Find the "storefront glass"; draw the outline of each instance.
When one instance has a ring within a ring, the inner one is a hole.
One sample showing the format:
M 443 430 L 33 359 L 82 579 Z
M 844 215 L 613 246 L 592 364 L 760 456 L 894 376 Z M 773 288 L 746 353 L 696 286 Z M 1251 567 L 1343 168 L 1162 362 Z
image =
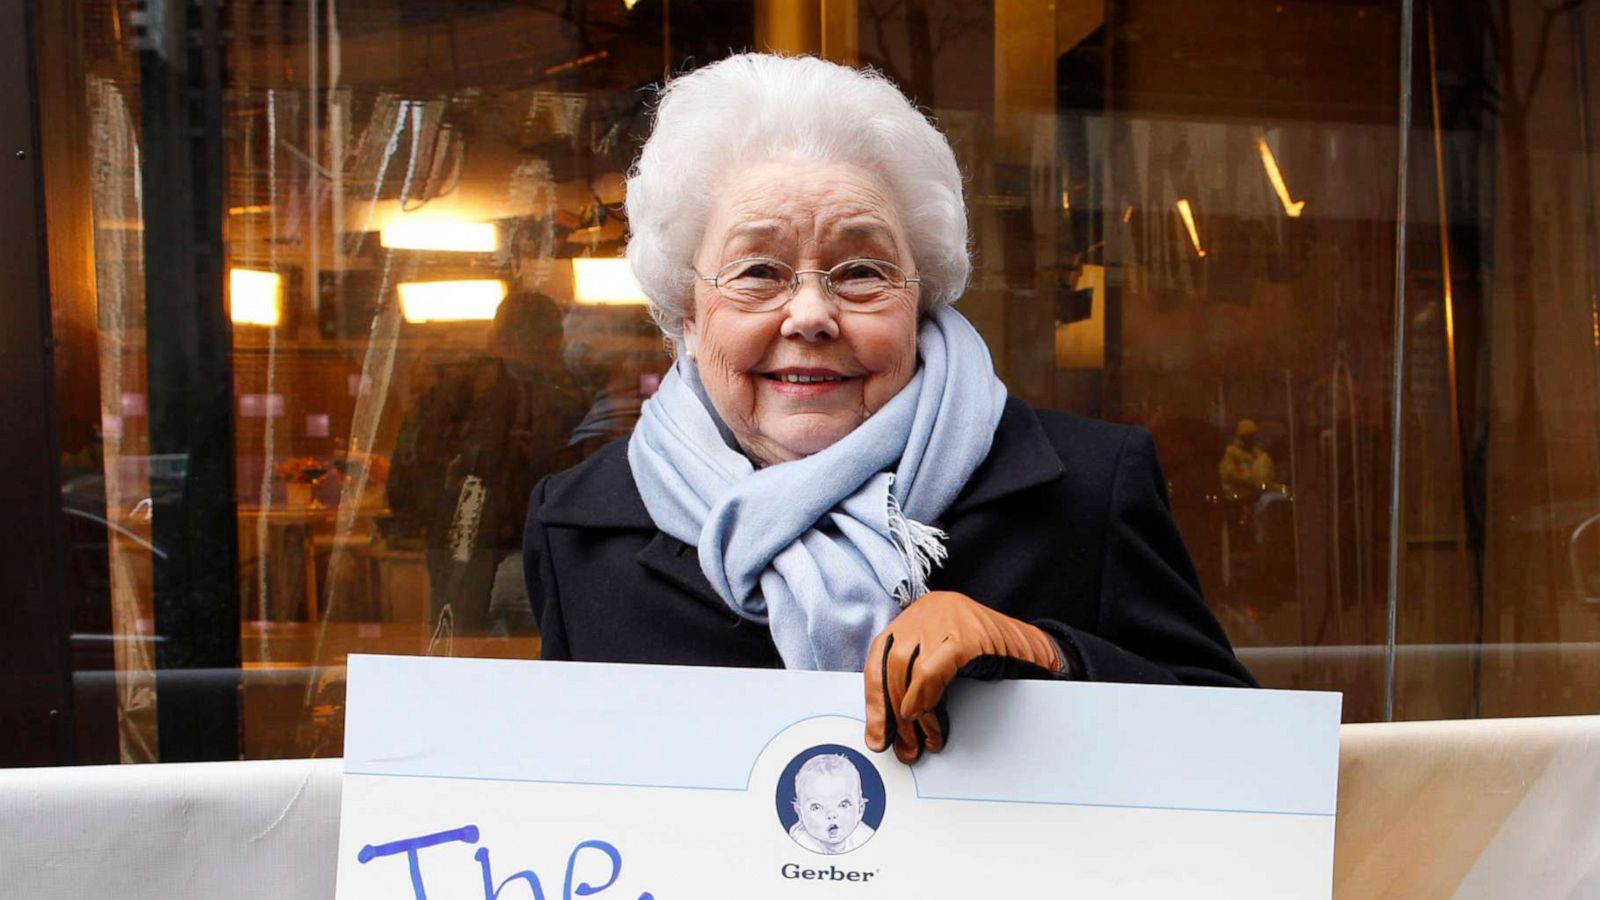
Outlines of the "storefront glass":
M 976 274 L 960 307 L 985 336 L 1010 390 L 1034 404 L 1147 427 L 1158 441 L 1175 513 L 1211 604 L 1246 662 L 1269 687 L 1343 690 L 1346 720 L 1595 712 L 1600 691 L 1600 259 L 1587 36 L 1600 19 L 1581 5 L 1301 2 L 1222 6 L 1173 0 L 1066 2 L 903 0 L 569 2 L 345 0 L 167 3 L 38 3 L 35 20 L 68 571 L 73 587 L 74 705 L 81 761 L 338 755 L 348 652 L 537 657 L 539 638 L 520 572 L 520 528 L 531 485 L 628 431 L 670 360 L 624 265 L 623 177 L 649 125 L 649 85 L 748 47 L 806 53 L 883 70 L 947 131 L 967 176 Z

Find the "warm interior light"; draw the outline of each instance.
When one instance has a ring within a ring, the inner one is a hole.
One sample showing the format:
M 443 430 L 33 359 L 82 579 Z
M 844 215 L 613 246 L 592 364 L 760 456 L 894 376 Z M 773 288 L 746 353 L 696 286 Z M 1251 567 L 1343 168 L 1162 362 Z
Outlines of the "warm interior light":
M 402 216 L 394 218 L 380 230 L 380 245 L 386 248 L 449 252 L 494 252 L 498 247 L 498 230 L 495 223 L 420 219 Z
M 1190 203 L 1187 199 L 1180 199 L 1176 201 L 1177 209 L 1186 227 L 1189 237 L 1199 258 L 1206 257 L 1206 252 L 1202 247 Z
M 1263 137 L 1257 136 L 1256 141 L 1263 165 L 1286 214 L 1291 218 L 1298 218 L 1303 210 L 1306 201 L 1292 201 L 1279 167 L 1271 148 Z
M 413 323 L 449 321 L 491 321 L 507 292 L 506 282 L 496 279 L 421 282 L 403 282 L 397 285 L 402 315 L 406 322 Z
M 588 305 L 644 305 L 647 299 L 634 276 L 627 260 L 620 258 L 572 258 L 575 299 L 577 303 Z
M 631 11 L 637 4 L 638 0 L 623 0 L 624 5 L 626 10 Z
M 229 273 L 231 317 L 235 324 L 275 327 L 281 322 L 282 276 L 274 272 L 236 268 L 231 268 Z
M 1088 291 L 1090 302 L 1087 311 L 1078 306 L 1073 313 L 1087 312 L 1087 316 L 1068 322 L 1056 321 L 1055 326 L 1055 361 L 1057 369 L 1103 369 L 1105 365 L 1106 328 L 1105 303 L 1105 267 L 1101 265 L 1083 264 L 1072 286 L 1076 296 Z

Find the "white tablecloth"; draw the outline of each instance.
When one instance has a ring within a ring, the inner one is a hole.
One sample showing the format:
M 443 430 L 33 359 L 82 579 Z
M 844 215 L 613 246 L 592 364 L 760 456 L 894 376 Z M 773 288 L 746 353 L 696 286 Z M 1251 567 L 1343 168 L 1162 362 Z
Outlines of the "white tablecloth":
M 0 897 L 31 900 L 328 900 L 334 896 L 342 761 L 335 759 L 0 770 Z
M 1449 898 L 1600 898 L 1600 716 L 1560 718 L 1360 725 L 1343 727 L 1334 895 L 1353 900 Z M 0 897 L 4 900 L 330 900 L 334 895 L 342 760 L 288 761 L 0 770 Z

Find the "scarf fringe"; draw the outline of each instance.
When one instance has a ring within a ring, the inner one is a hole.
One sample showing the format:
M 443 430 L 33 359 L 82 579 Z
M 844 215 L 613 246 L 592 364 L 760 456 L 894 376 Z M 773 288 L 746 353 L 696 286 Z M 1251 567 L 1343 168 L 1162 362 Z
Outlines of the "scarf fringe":
M 935 566 L 942 565 L 947 558 L 949 552 L 942 542 L 948 539 L 948 534 L 939 529 L 916 521 L 906 516 L 891 489 L 887 498 L 888 513 L 887 520 L 892 541 L 900 553 L 910 576 L 895 587 L 895 597 L 902 610 L 927 591 L 927 580 Z

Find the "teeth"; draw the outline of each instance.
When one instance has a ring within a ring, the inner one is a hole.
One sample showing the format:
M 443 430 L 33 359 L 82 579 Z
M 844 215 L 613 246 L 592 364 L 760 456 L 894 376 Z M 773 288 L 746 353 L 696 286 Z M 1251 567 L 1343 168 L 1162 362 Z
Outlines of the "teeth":
M 843 380 L 843 376 L 800 375 L 796 374 L 782 374 L 777 376 L 779 380 L 788 383 L 802 384 L 839 381 Z

